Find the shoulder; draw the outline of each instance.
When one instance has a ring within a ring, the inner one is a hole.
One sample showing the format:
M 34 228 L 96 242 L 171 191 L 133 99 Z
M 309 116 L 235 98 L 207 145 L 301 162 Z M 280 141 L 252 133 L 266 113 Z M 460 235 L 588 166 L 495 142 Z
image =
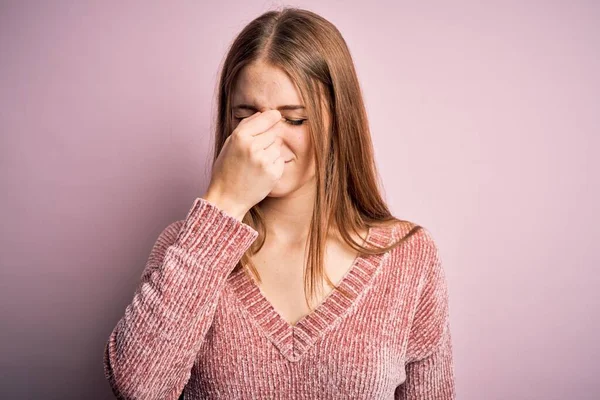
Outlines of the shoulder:
M 414 221 L 408 220 L 399 220 L 387 227 L 390 238 L 390 244 L 397 243 L 401 246 L 409 247 L 411 249 L 419 253 L 421 257 L 429 258 L 435 256 L 439 253 L 437 244 L 433 234 L 428 228 Z
M 442 267 L 439 247 L 436 239 L 430 229 L 414 221 L 404 220 L 399 220 L 389 227 L 389 245 L 395 245 L 391 250 L 391 262 L 394 270 L 406 277 L 405 273 L 422 282 L 433 274 L 439 274 Z

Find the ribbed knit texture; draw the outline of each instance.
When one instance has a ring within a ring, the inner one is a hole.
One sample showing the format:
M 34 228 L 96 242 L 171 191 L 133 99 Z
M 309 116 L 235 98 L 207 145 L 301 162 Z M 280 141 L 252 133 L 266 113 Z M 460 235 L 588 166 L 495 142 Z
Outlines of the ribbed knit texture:
M 117 399 L 148 399 L 177 400 L 183 392 L 185 400 L 204 399 L 366 399 L 442 400 L 455 399 L 454 372 L 449 319 L 448 289 L 438 250 L 429 231 L 423 229 L 395 249 L 379 255 L 359 255 L 338 285 L 352 296 L 348 298 L 336 288 L 309 314 L 291 326 L 278 314 L 249 275 L 242 269 L 232 272 L 235 266 L 257 237 L 259 233 L 204 199 L 197 197 L 184 220 L 173 222 L 162 231 L 151 251 L 133 299 L 114 328 L 105 346 L 104 365 L 106 377 Z M 367 243 L 374 245 L 389 244 L 406 234 L 414 224 L 397 224 L 390 228 L 374 227 L 369 230 Z

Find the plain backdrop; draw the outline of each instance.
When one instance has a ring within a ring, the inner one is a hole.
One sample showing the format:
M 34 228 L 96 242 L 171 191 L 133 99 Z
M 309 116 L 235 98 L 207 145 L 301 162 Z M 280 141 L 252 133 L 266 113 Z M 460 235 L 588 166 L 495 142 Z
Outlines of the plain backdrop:
M 353 55 L 366 102 L 379 169 L 387 200 L 395 216 L 419 223 L 431 231 L 441 251 L 449 287 L 457 390 L 459 400 L 544 399 L 600 399 L 599 227 L 600 27 L 600 5 L 596 1 L 480 1 L 428 2 L 388 1 L 301 1 L 293 3 L 225 0 L 217 2 L 179 1 L 0 1 L 0 171 L 2 224 L 0 230 L 0 399 L 113 399 L 103 372 L 103 349 L 108 336 L 131 300 L 151 247 L 161 230 L 173 221 L 184 218 L 193 201 L 208 186 L 216 77 L 229 44 L 246 23 L 265 11 L 287 4 L 311 9 L 333 22 L 340 29 Z

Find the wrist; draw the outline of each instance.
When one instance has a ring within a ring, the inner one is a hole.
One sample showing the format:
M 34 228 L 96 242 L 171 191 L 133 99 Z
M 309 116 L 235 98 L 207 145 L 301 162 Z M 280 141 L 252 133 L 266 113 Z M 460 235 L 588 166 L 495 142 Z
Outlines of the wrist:
M 223 211 L 241 222 L 248 210 L 238 204 L 227 197 L 219 194 L 214 191 L 209 190 L 201 197 L 210 203 L 219 208 Z

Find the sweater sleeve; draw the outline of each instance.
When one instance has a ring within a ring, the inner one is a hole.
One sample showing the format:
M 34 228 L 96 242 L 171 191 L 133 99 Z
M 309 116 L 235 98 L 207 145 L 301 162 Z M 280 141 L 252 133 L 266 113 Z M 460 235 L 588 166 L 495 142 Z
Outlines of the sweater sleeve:
M 407 348 L 405 368 L 406 378 L 405 382 L 396 389 L 395 400 L 452 400 L 456 399 L 453 359 L 453 352 L 449 318 L 449 300 L 447 284 L 444 271 L 440 257 L 439 251 L 430 233 L 424 229 L 424 264 L 423 273 L 420 283 L 421 289 L 411 329 Z
M 117 399 L 148 399 L 177 400 L 189 379 L 195 359 L 213 319 L 219 297 L 228 276 L 259 234 L 255 230 L 199 196 L 194 202 L 185 219 L 171 224 L 162 231 L 152 248 L 138 286 L 129 305 L 111 333 L 104 349 L 104 367 L 105 375 Z

